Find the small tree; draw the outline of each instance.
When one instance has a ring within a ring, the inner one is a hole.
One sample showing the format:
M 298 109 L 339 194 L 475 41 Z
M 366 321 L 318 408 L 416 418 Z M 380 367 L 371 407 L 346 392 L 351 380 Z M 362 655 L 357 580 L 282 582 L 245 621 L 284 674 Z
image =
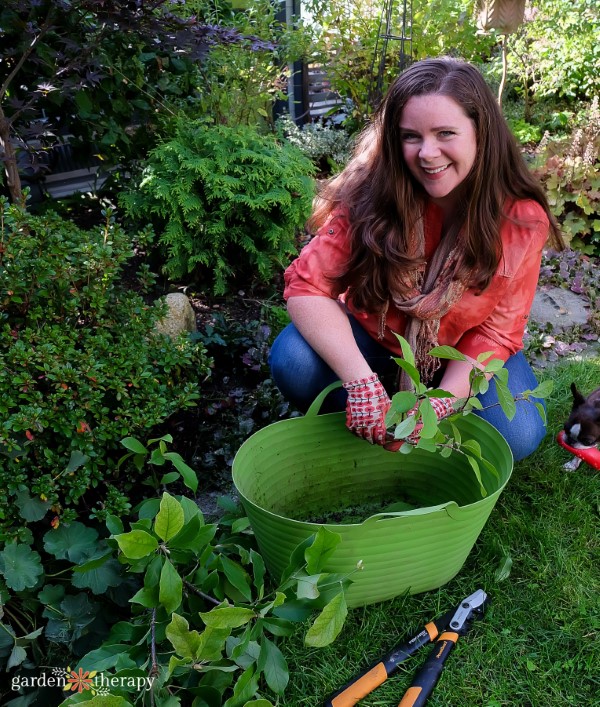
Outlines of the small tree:
M 128 156 L 142 157 L 152 144 L 148 139 L 149 130 L 135 130 L 156 122 L 156 116 L 169 111 L 169 104 L 186 99 L 195 93 L 195 82 L 188 80 L 213 44 L 243 42 L 250 49 L 274 49 L 271 43 L 243 35 L 234 28 L 197 22 L 194 18 L 183 18 L 170 12 L 168 0 L 157 0 L 152 3 L 118 1 L 107 3 L 102 0 L 5 0 L 0 11 L 0 36 L 3 48 L 0 54 L 0 157 L 4 164 L 7 185 L 11 201 L 24 202 L 18 164 L 18 150 L 31 150 L 31 144 L 43 149 L 65 134 L 77 135 L 86 146 L 100 145 L 103 161 L 113 164 Z M 43 167 L 33 155 L 32 170 L 39 173 Z

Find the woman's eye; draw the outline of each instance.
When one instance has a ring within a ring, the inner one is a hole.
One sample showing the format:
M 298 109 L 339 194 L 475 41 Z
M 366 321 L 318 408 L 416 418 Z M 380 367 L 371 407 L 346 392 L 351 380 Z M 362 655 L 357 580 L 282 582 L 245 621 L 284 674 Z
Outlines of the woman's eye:
M 402 135 L 402 140 L 405 142 L 416 142 L 419 138 L 419 136 L 415 134 L 409 133 L 405 133 L 403 134 Z
M 444 130 L 446 131 L 442 131 L 439 133 L 440 137 L 444 138 L 445 137 L 449 137 L 454 136 L 455 133 L 454 132 L 449 130 Z

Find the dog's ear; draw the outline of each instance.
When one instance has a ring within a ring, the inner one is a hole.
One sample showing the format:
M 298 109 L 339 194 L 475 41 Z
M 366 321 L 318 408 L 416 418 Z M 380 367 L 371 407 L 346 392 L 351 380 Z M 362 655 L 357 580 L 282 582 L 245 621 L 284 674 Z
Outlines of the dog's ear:
M 578 390 L 575 383 L 571 383 L 571 389 L 573 396 L 573 409 L 574 409 L 585 403 L 585 398 Z

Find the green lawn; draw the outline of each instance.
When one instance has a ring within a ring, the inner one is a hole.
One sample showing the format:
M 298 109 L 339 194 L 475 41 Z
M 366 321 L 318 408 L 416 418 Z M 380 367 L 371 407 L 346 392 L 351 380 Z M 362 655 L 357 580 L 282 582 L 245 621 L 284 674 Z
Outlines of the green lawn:
M 281 645 L 290 666 L 291 678 L 284 697 L 277 703 L 288 707 L 322 705 L 326 696 L 395 647 L 405 637 L 418 632 L 427 621 L 440 615 L 477 588 L 483 588 L 493 600 L 484 618 L 475 622 L 469 635 L 459 641 L 428 704 L 432 707 L 519 707 L 600 706 L 600 473 L 583 463 L 575 474 L 564 471 L 562 466 L 571 456 L 553 441 L 571 407 L 570 381 L 574 381 L 585 394 L 600 385 L 600 357 L 581 362 L 567 362 L 540 372 L 539 379 L 553 378 L 556 387 L 548 403 L 549 433 L 539 450 L 531 457 L 515 465 L 514 473 L 459 576 L 440 589 L 416 596 L 409 596 L 351 611 L 340 638 L 325 650 L 304 648 L 301 633 Z M 397 705 L 429 649 L 423 648 L 385 683 L 359 703 L 365 707 Z

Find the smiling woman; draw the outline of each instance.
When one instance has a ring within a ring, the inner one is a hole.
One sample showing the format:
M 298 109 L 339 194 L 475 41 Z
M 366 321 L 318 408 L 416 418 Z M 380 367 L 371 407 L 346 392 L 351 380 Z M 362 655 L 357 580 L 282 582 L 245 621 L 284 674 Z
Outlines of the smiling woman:
M 564 248 L 545 196 L 525 164 L 493 94 L 476 67 L 456 59 L 442 58 L 416 62 L 396 79 L 360 139 L 347 168 L 323 187 L 308 225 L 317 234 L 285 272 L 285 293 L 292 322 L 275 341 L 270 355 L 273 378 L 285 396 L 304 411 L 321 390 L 338 378 L 345 384 L 325 403 L 324 410 L 345 409 L 348 430 L 370 442 L 386 446 L 390 438 L 384 421 L 395 388 L 410 389 L 410 378 L 403 370 L 398 382 L 392 354 L 401 354 L 396 334 L 404 335 L 413 350 L 421 379 L 431 386 L 427 395 L 438 419 L 452 413 L 454 399 L 470 395 L 470 362 L 453 360 L 444 365 L 427 354 L 436 345 L 449 345 L 480 365 L 495 357 L 506 362 L 513 396 L 536 387 L 535 378 L 522 353 L 524 331 L 537 284 L 542 249 L 548 241 L 558 250 Z M 520 405 L 518 414 L 510 423 L 495 414 L 496 392 L 493 383 L 480 401 L 493 409 L 481 414 L 505 435 L 517 460 L 533 452 L 546 432 L 533 403 Z
M 447 222 L 453 217 L 460 203 L 461 198 L 460 187 L 470 172 L 475 161 L 477 145 L 474 123 L 466 114 L 459 104 L 449 97 L 438 95 L 424 95 L 411 98 L 404 109 L 401 123 L 402 147 L 403 157 L 412 175 L 430 197 L 432 202 L 440 206 Z

